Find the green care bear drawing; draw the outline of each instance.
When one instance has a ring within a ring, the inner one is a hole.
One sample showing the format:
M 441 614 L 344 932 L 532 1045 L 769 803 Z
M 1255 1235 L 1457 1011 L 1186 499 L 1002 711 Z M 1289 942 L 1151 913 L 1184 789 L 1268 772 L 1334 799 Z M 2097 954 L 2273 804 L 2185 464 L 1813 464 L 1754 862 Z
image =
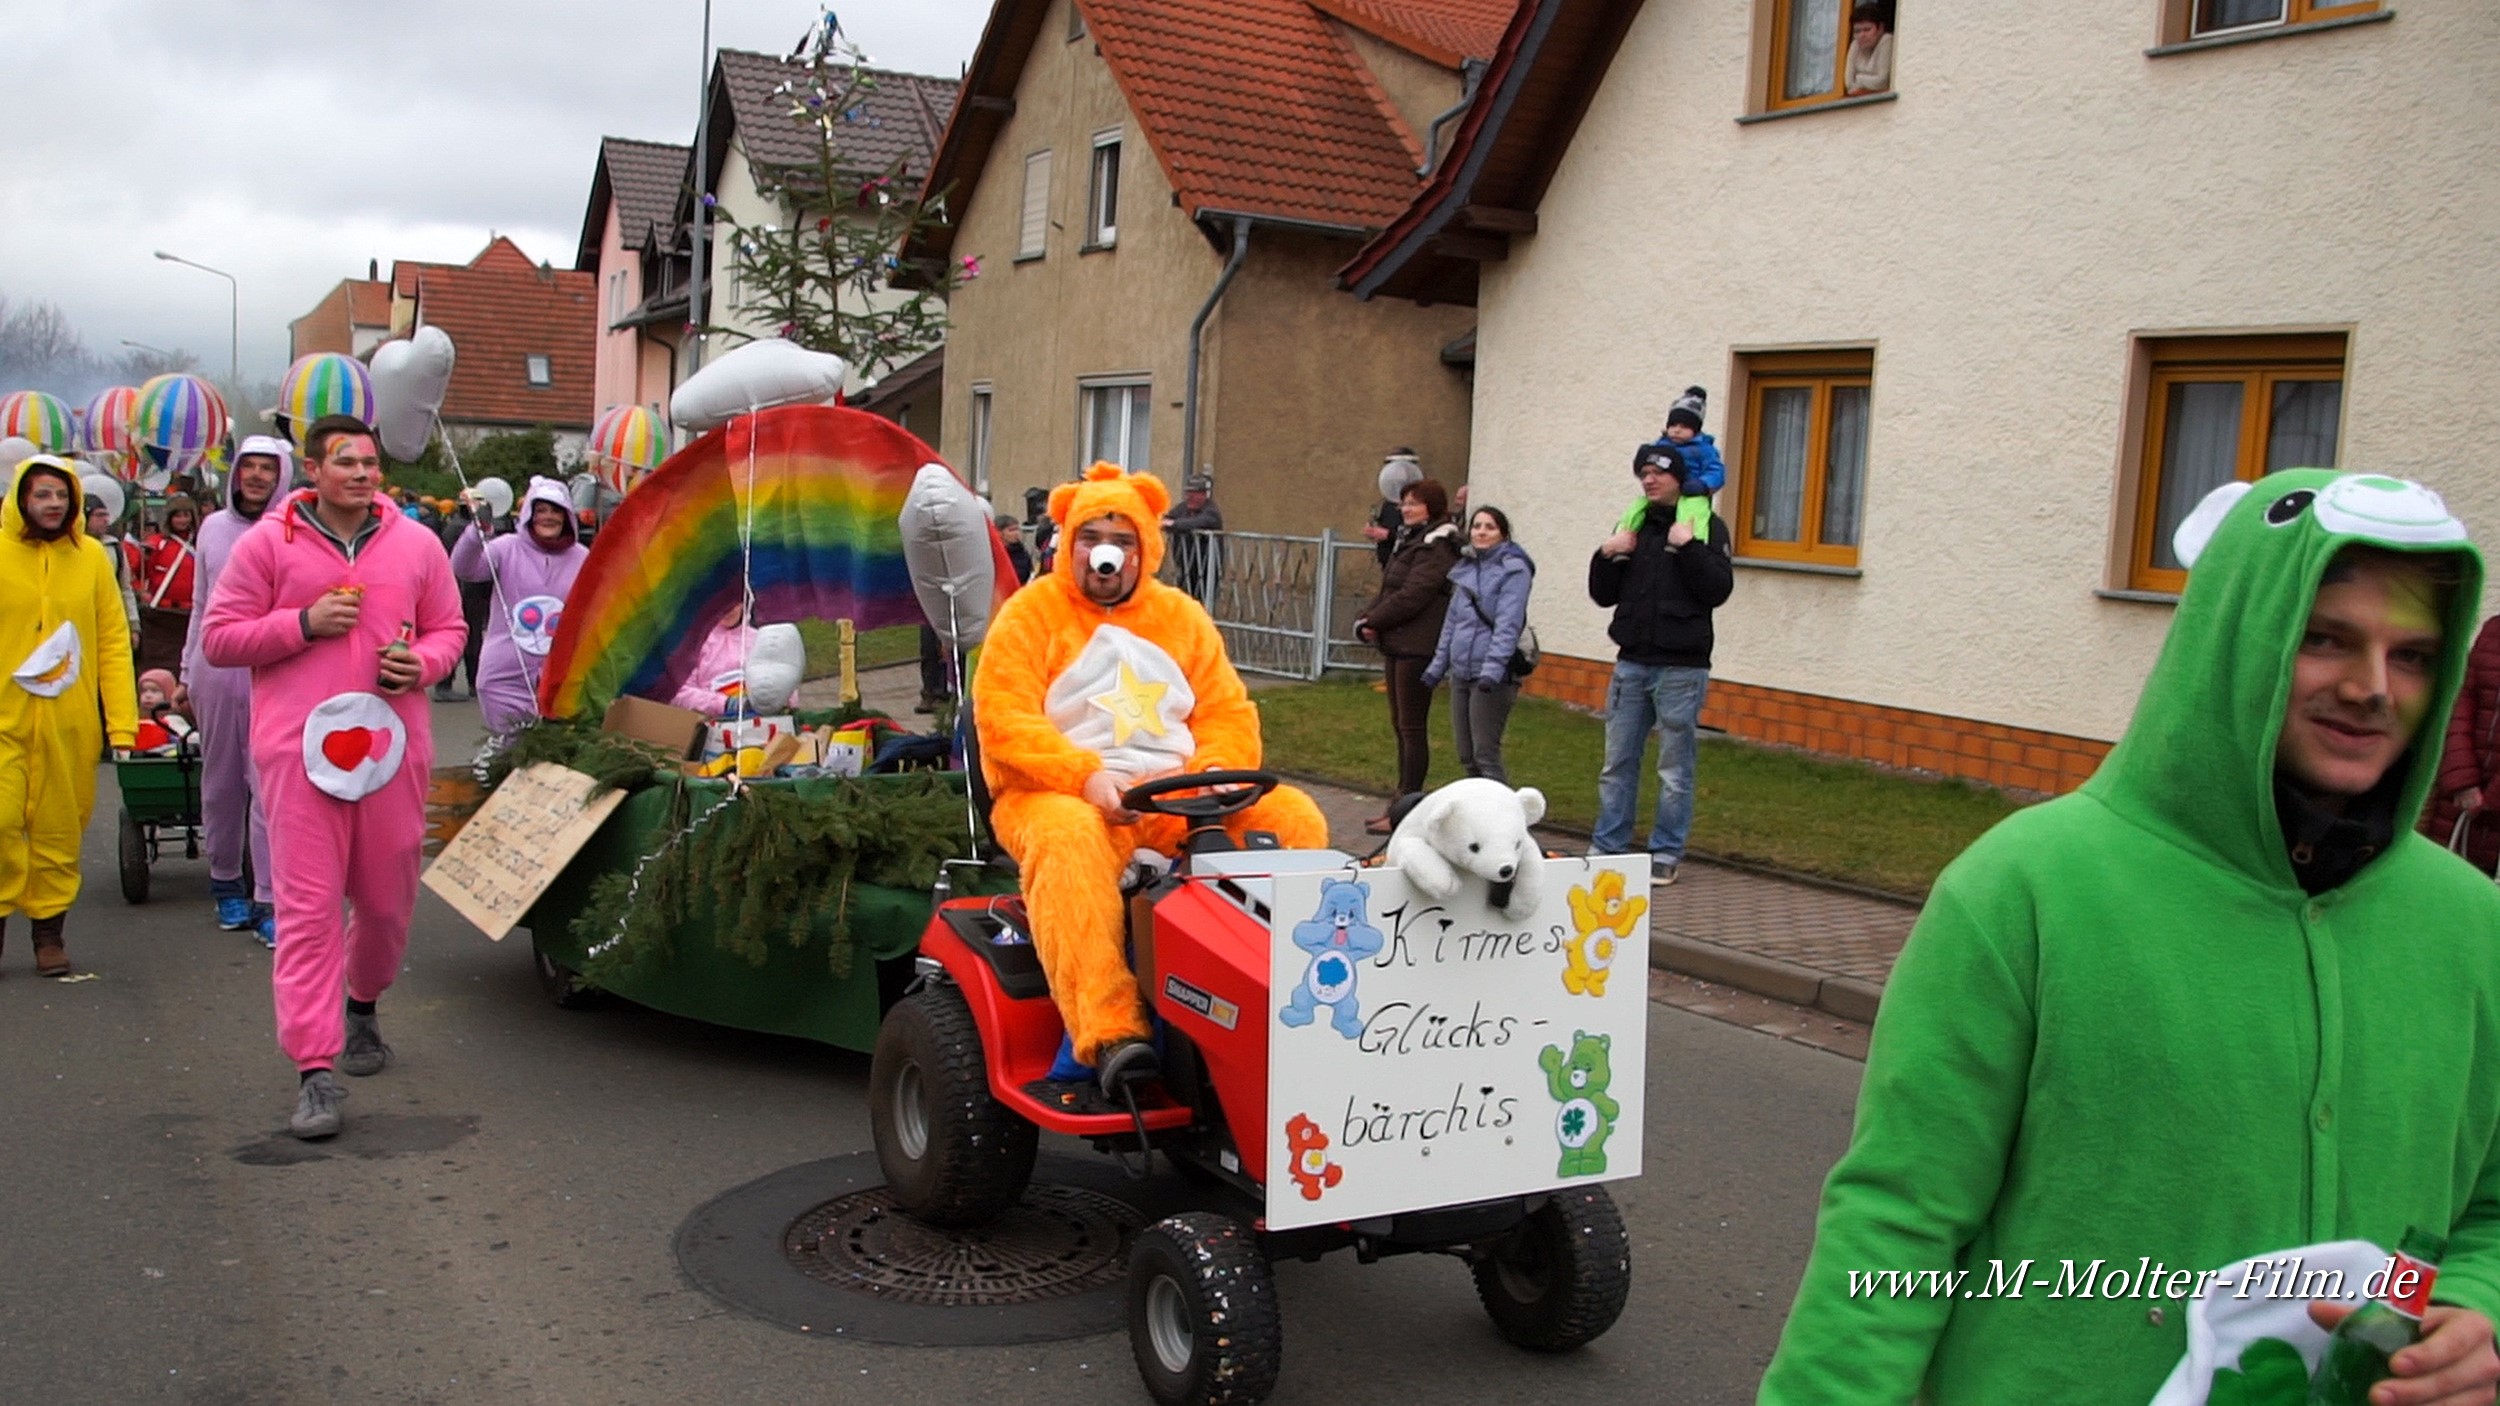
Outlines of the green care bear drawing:
M 1559 1046 L 1546 1046 L 1539 1054 L 1539 1064 L 1546 1073 L 1550 1093 L 1559 1103 L 1555 1135 L 1562 1150 L 1556 1175 L 1564 1177 L 1602 1175 L 1607 1167 L 1604 1145 L 1620 1112 L 1619 1104 L 1605 1093 L 1611 1079 L 1609 1056 L 1611 1035 L 1575 1031 L 1568 1054 Z

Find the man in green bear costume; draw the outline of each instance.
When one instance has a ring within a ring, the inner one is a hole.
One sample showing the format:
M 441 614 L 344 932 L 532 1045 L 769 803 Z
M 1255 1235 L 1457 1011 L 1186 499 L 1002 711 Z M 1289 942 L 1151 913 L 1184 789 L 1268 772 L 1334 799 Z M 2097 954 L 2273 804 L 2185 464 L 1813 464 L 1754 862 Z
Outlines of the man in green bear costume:
M 2492 1315 L 2500 1304 L 2500 900 L 2490 879 L 2415 833 L 2480 603 L 2482 560 L 2436 495 L 2403 480 L 2298 469 L 2216 491 L 2178 534 L 2189 582 L 2126 735 L 2081 791 L 2008 817 L 1946 869 L 1899 960 L 1875 1024 L 1851 1145 L 1826 1182 L 1813 1254 L 1759 1400 L 1782 1405 L 2146 1403 L 2183 1353 L 2187 1303 L 2173 1294 L 2051 1296 L 2066 1265 L 2212 1271 L 2252 1255 L 2350 1237 L 2393 1247 L 2409 1224 L 2448 1234 L 2435 1307 L 2374 1404 L 2493 1400 Z M 1850 1271 L 1971 1271 L 1944 1294 L 1852 1296 Z M 2020 1293 L 1988 1292 L 1991 1264 L 2028 1261 Z

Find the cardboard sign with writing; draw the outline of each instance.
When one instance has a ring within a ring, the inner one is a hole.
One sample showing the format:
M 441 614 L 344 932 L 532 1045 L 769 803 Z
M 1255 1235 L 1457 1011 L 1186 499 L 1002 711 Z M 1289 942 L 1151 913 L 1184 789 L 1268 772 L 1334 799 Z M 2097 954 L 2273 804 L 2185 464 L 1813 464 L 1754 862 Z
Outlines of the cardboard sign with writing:
M 508 775 L 425 873 L 423 882 L 494 941 L 505 937 L 626 796 L 618 789 L 591 799 L 594 778 L 550 763 L 539 763 Z
M 1635 1176 L 1641 1171 L 1650 889 L 1645 855 L 1544 860 L 1535 912 L 1515 920 L 1488 906 L 1485 881 L 1466 877 L 1447 899 L 1428 897 L 1395 868 L 1276 876 L 1271 911 L 1267 1227 L 1279 1230 L 1429 1209 Z

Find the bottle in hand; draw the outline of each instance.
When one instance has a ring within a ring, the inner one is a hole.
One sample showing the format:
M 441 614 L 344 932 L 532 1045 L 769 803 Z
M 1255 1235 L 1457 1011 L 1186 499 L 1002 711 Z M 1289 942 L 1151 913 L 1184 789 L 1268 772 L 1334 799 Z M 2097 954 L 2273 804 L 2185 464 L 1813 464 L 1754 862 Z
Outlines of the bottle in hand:
M 2443 1237 L 2409 1226 L 2379 1295 L 2338 1323 L 2312 1380 L 2307 1400 L 2313 1406 L 2364 1406 L 2372 1386 L 2392 1376 L 2391 1356 L 2420 1338 L 2422 1316 L 2428 1307 L 2446 1242 Z
M 404 657 L 412 654 L 414 634 L 413 622 L 403 620 L 394 639 L 382 649 L 383 658 Z M 387 677 L 378 677 L 377 682 L 385 693 L 395 693 L 402 690 L 390 682 Z

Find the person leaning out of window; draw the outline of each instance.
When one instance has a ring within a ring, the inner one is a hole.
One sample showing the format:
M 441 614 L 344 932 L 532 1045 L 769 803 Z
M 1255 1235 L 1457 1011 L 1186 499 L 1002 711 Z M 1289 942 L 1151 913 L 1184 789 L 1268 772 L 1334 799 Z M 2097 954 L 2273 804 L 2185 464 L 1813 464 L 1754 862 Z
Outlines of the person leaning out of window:
M 1509 520 L 1497 507 L 1477 507 L 1467 518 L 1468 544 L 1450 573 L 1451 597 L 1436 651 L 1421 680 L 1427 691 L 1447 677 L 1451 686 L 1451 723 L 1458 756 L 1467 776 L 1509 782 L 1502 758 L 1503 731 L 1520 686 L 1520 674 L 1513 669 L 1527 625 L 1527 608 L 1536 568 L 1532 559 L 1511 537 Z
M 1447 519 L 1448 493 L 1438 481 L 1424 477 L 1405 486 L 1398 499 L 1401 520 L 1377 595 L 1361 611 L 1355 625 L 1358 637 L 1384 654 L 1388 696 L 1398 759 L 1398 796 L 1423 790 L 1429 763 L 1428 725 L 1432 691 L 1422 680 L 1439 642 L 1450 597 L 1449 573 L 1459 559 L 1459 531 Z M 1385 814 L 1366 823 L 1369 834 L 1388 834 L 1391 826 Z
M 1844 94 L 1854 96 L 1890 91 L 1894 43 L 1892 25 L 1883 5 L 1862 2 L 1853 9 L 1851 24 L 1852 39 L 1847 52 L 1844 76 Z

